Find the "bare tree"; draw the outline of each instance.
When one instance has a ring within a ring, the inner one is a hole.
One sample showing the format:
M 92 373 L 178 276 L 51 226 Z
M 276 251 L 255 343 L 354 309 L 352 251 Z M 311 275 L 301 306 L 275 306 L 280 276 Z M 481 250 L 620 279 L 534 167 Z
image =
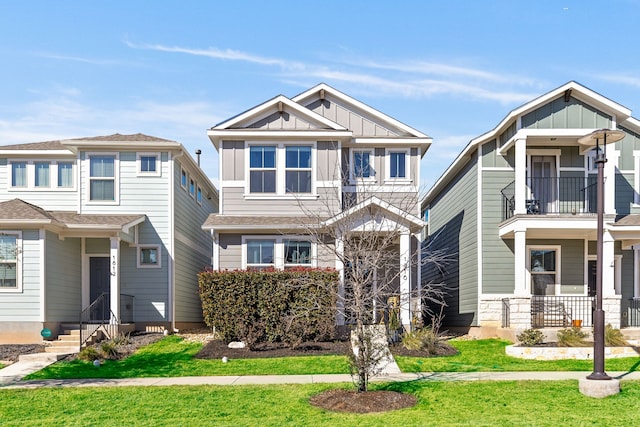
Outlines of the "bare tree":
M 357 191 L 343 192 L 343 188 L 336 186 L 334 196 L 322 198 L 323 207 L 310 209 L 303 200 L 299 200 L 299 205 L 304 214 L 300 227 L 317 244 L 318 260 L 326 265 L 332 263 L 341 271 L 341 282 L 335 297 L 338 324 L 350 328 L 353 353 L 350 357 L 353 377 L 358 391 L 367 391 L 370 377 L 379 374 L 384 367 L 383 362 L 389 351 L 386 338 L 380 342 L 379 333 L 386 330 L 394 335 L 421 324 L 423 313 L 432 318 L 431 308 L 444 305 L 445 288 L 436 284 L 415 283 L 418 269 L 425 263 L 445 264 L 448 258 L 444 252 L 432 253 L 422 247 L 419 238 L 422 228 L 422 222 L 419 218 L 419 196 L 417 192 L 409 192 L 399 185 L 397 191 L 380 192 L 376 187 L 361 185 Z

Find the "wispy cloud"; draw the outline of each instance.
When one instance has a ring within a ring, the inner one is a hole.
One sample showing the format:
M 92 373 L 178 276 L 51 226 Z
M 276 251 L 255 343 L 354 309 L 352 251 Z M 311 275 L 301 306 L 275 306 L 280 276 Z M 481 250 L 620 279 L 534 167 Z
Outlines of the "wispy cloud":
M 504 86 L 516 88 L 536 85 L 537 81 L 525 77 L 501 75 L 484 70 L 423 61 L 401 61 L 392 63 L 364 60 L 356 62 L 349 60 L 335 62 L 336 66 L 330 67 L 326 65 L 289 60 L 280 58 L 257 55 L 237 50 L 215 48 L 199 49 L 157 44 L 136 43 L 127 40 L 123 42 L 131 48 L 208 57 L 213 59 L 231 61 L 240 61 L 259 65 L 280 67 L 282 78 L 288 81 L 318 79 L 325 81 L 343 82 L 352 85 L 370 89 L 371 94 L 390 94 L 418 98 L 426 98 L 441 94 L 462 95 L 473 99 L 494 101 L 506 104 L 523 102 L 531 98 L 536 94 L 526 91 L 504 90 Z M 386 72 L 382 76 L 378 71 Z M 433 76 L 426 80 L 424 76 Z M 389 71 L 396 73 L 389 75 Z
M 126 64 L 125 62 L 118 60 L 107 59 L 91 58 L 58 54 L 45 52 L 36 52 L 35 55 L 39 57 L 63 61 L 67 61 L 78 62 L 87 64 L 103 66 L 108 65 L 121 65 Z

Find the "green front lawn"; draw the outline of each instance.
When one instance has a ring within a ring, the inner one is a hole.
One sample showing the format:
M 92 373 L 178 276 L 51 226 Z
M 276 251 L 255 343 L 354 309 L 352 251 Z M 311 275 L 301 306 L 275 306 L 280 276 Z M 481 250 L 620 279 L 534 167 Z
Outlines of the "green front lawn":
M 501 371 L 591 371 L 593 367 L 593 360 L 570 360 L 548 361 L 525 360 L 505 355 L 505 347 L 511 343 L 507 341 L 498 339 L 470 340 L 454 340 L 449 341 L 460 353 L 453 356 L 428 358 L 410 357 L 396 357 L 397 364 L 403 372 L 466 372 Z M 630 358 L 610 359 L 606 360 L 606 371 L 636 371 L 640 365 L 640 356 Z
M 311 384 L 307 385 L 130 387 L 78 388 L 50 388 L 15 390 L 0 390 L 0 424 L 4 426 L 45 426 L 54 425 L 77 426 L 95 425 L 103 427 L 129 425 L 178 426 L 209 426 L 213 425 L 236 426 L 396 426 L 509 426 L 513 425 L 558 426 L 599 425 L 614 426 L 637 425 L 640 418 L 640 381 L 624 381 L 621 394 L 604 399 L 589 398 L 579 394 L 577 381 L 467 382 L 438 382 L 416 381 L 384 385 L 376 384 L 372 388 L 390 389 L 415 394 L 419 401 L 417 407 L 385 413 L 365 414 L 349 414 L 328 412 L 311 406 L 308 402 L 309 397 L 326 389 L 351 385 Z
M 311 356 L 253 359 L 232 359 L 227 364 L 218 359 L 214 360 L 195 359 L 194 355 L 198 353 L 202 347 L 202 343 L 187 342 L 176 336 L 169 336 L 138 351 L 126 359 L 119 361 L 106 361 L 97 369 L 92 363 L 78 360 L 70 362 L 59 362 L 26 377 L 25 379 L 109 378 L 159 377 L 234 375 L 292 375 L 315 374 L 350 373 L 346 356 Z

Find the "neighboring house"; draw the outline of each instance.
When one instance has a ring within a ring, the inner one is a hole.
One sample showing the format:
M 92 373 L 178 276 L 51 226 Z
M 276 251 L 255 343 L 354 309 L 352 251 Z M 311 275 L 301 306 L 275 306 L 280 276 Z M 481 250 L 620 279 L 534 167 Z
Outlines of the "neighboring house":
M 588 327 L 592 326 L 592 303 L 595 286 L 596 232 L 596 202 L 594 150 L 582 149 L 577 140 L 600 128 L 620 129 L 627 134 L 624 139 L 607 147 L 605 169 L 605 218 L 603 280 L 603 296 L 607 322 L 615 327 L 640 326 L 636 299 L 640 293 L 640 122 L 631 116 L 630 110 L 575 82 L 570 82 L 512 111 L 492 130 L 472 140 L 431 188 L 421 204 L 428 217 L 431 249 L 445 248 L 455 256 L 453 262 L 440 268 L 424 268 L 425 279 L 448 284 L 449 295 L 445 325 L 479 328 L 487 335 L 501 331 L 501 326 L 511 331 L 534 327 L 567 327 L 576 322 Z
M 338 251 L 343 250 L 346 237 L 340 237 L 318 244 L 307 231 L 311 223 L 328 228 L 345 227 L 344 235 L 363 230 L 377 230 L 381 235 L 386 232 L 375 225 L 384 224 L 388 230 L 401 230 L 395 249 L 396 255 L 390 267 L 408 274 L 398 274 L 397 292 L 402 298 L 402 323 L 409 324 L 412 310 L 419 313 L 419 306 L 409 307 L 408 294 L 420 285 L 419 269 L 408 260 L 411 254 L 419 251 L 422 226 L 418 196 L 420 177 L 420 161 L 431 142 L 430 137 L 324 84 L 320 84 L 292 98 L 280 95 L 211 128 L 208 135 L 219 154 L 220 188 L 220 212 L 210 216 L 202 228 L 211 231 L 214 239 L 213 262 L 215 269 L 238 269 L 306 267 L 329 267 L 339 269 L 344 280 L 345 268 Z M 338 324 L 350 321 L 338 316 Z
M 203 321 L 197 286 L 197 273 L 210 264 L 211 236 L 199 228 L 210 213 L 217 211 L 217 190 L 180 143 L 139 134 L 133 135 L 116 135 L 6 146 L 0 147 L 0 342 L 36 342 L 43 328 L 49 328 L 55 337 L 64 323 L 78 323 L 81 311 L 92 306 L 91 313 L 108 322 L 123 324 L 143 330 L 148 327 L 174 328 Z M 97 300 L 104 304 L 104 310 L 92 304 Z

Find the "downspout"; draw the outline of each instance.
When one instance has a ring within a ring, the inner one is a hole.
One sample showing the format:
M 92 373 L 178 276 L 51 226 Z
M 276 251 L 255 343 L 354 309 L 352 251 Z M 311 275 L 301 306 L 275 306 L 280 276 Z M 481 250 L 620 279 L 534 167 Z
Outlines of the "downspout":
M 176 333 L 180 331 L 175 328 L 175 274 L 174 270 L 175 234 L 175 163 L 176 159 L 182 156 L 182 152 L 172 157 L 172 152 L 168 152 L 169 174 L 170 178 L 169 189 L 169 222 L 168 267 L 168 302 L 169 308 L 168 312 L 170 319 L 170 329 L 171 333 Z

